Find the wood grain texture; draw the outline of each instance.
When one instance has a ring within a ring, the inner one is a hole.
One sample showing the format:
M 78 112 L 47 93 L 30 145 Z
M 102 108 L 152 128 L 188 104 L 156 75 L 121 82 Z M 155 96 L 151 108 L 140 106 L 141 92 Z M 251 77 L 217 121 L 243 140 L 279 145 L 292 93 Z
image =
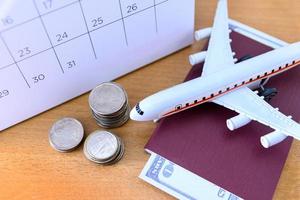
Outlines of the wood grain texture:
M 98 128 L 91 116 L 87 101 L 88 95 L 86 94 L 29 120 L 4 131 L 0 135 L 0 199 L 171 199 L 173 198 L 140 180 L 138 176 L 149 156 L 144 152 L 143 148 L 155 127 L 154 123 L 138 123 L 130 121 L 125 126 L 112 130 L 124 140 L 126 148 L 125 157 L 116 165 L 103 167 L 94 164 L 86 160 L 82 151 L 82 144 L 75 152 L 63 154 L 53 151 L 48 142 L 48 130 L 54 121 L 61 117 L 72 116 L 83 122 L 87 134 Z M 282 0 L 242 0 L 236 1 L 230 0 L 229 5 L 230 17 L 271 34 L 289 42 L 294 42 L 300 40 L 300 1 L 292 0 L 288 1 Z M 128 91 L 130 103 L 133 105 L 144 97 L 157 91 L 181 82 L 190 69 L 187 56 L 201 49 L 203 41 L 194 45 L 117 80 Z M 295 140 L 273 199 L 300 199 L 300 143 Z M 196 28 L 205 27 L 211 25 L 215 11 L 216 1 L 206 0 L 196 0 Z

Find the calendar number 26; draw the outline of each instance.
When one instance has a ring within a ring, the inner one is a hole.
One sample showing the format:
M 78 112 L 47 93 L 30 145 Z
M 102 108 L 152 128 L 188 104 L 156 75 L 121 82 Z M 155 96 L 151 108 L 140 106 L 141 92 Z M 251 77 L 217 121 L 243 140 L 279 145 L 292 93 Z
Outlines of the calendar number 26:
M 128 14 L 134 12 L 138 9 L 138 7 L 136 3 L 132 4 L 127 6 L 127 12 Z

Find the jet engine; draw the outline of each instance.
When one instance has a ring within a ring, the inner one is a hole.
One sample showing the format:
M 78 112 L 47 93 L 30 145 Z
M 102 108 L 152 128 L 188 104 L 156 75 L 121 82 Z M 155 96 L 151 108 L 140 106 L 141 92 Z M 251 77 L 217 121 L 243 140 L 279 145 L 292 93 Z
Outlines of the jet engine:
M 203 28 L 205 29 L 201 29 L 195 32 L 195 39 L 198 41 L 205 39 L 209 37 L 210 37 L 212 29 L 213 28 Z
M 264 148 L 268 148 L 277 144 L 281 142 L 287 138 L 288 136 L 278 131 L 274 131 L 274 132 L 268 134 L 261 137 L 260 140 L 261 143 Z
M 206 51 L 204 51 L 194 54 L 190 55 L 189 57 L 189 61 L 192 66 L 200 63 L 204 62 L 204 61 L 206 57 Z
M 252 120 L 246 116 L 242 114 L 240 114 L 232 118 L 227 120 L 227 126 L 229 130 L 233 131 L 246 125 L 250 123 Z

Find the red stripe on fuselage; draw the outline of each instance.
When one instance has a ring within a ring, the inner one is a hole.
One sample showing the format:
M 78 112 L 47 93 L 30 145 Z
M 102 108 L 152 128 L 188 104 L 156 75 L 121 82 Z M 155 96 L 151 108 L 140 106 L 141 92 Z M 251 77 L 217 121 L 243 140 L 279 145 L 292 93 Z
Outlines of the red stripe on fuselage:
M 238 84 L 238 86 L 236 87 L 230 88 L 229 90 L 225 89 L 226 91 L 219 93 L 219 91 L 212 97 L 206 97 L 206 99 L 204 100 L 198 101 L 197 103 L 189 104 L 188 106 L 182 107 L 183 108 L 173 110 L 163 115 L 162 117 L 165 117 L 182 111 L 206 102 L 216 98 L 227 93 L 239 88 L 243 86 L 248 85 L 259 80 L 261 80 L 269 77 L 273 75 L 294 67 L 300 64 L 300 61 L 298 61 L 293 64 L 286 66 L 282 67 L 282 68 L 269 73 L 267 75 L 263 75 L 258 78 L 256 78 L 251 81 L 245 81 L 245 83 L 243 84 Z

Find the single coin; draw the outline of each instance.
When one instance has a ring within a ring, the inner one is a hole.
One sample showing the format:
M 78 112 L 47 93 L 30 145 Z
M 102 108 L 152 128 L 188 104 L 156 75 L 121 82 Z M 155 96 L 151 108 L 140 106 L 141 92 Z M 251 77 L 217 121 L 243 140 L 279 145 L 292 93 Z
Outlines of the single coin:
M 84 130 L 82 124 L 77 120 L 73 118 L 64 118 L 55 122 L 51 128 L 49 134 L 49 140 L 50 144 L 55 150 L 63 152 L 70 151 L 77 147 L 81 142 L 84 136 Z
M 84 144 L 84 151 L 87 158 L 92 161 L 100 163 L 104 163 L 108 162 L 114 158 L 119 149 L 119 142 L 115 135 L 109 132 L 105 131 L 101 131 L 97 130 L 89 135 L 86 140 Z

